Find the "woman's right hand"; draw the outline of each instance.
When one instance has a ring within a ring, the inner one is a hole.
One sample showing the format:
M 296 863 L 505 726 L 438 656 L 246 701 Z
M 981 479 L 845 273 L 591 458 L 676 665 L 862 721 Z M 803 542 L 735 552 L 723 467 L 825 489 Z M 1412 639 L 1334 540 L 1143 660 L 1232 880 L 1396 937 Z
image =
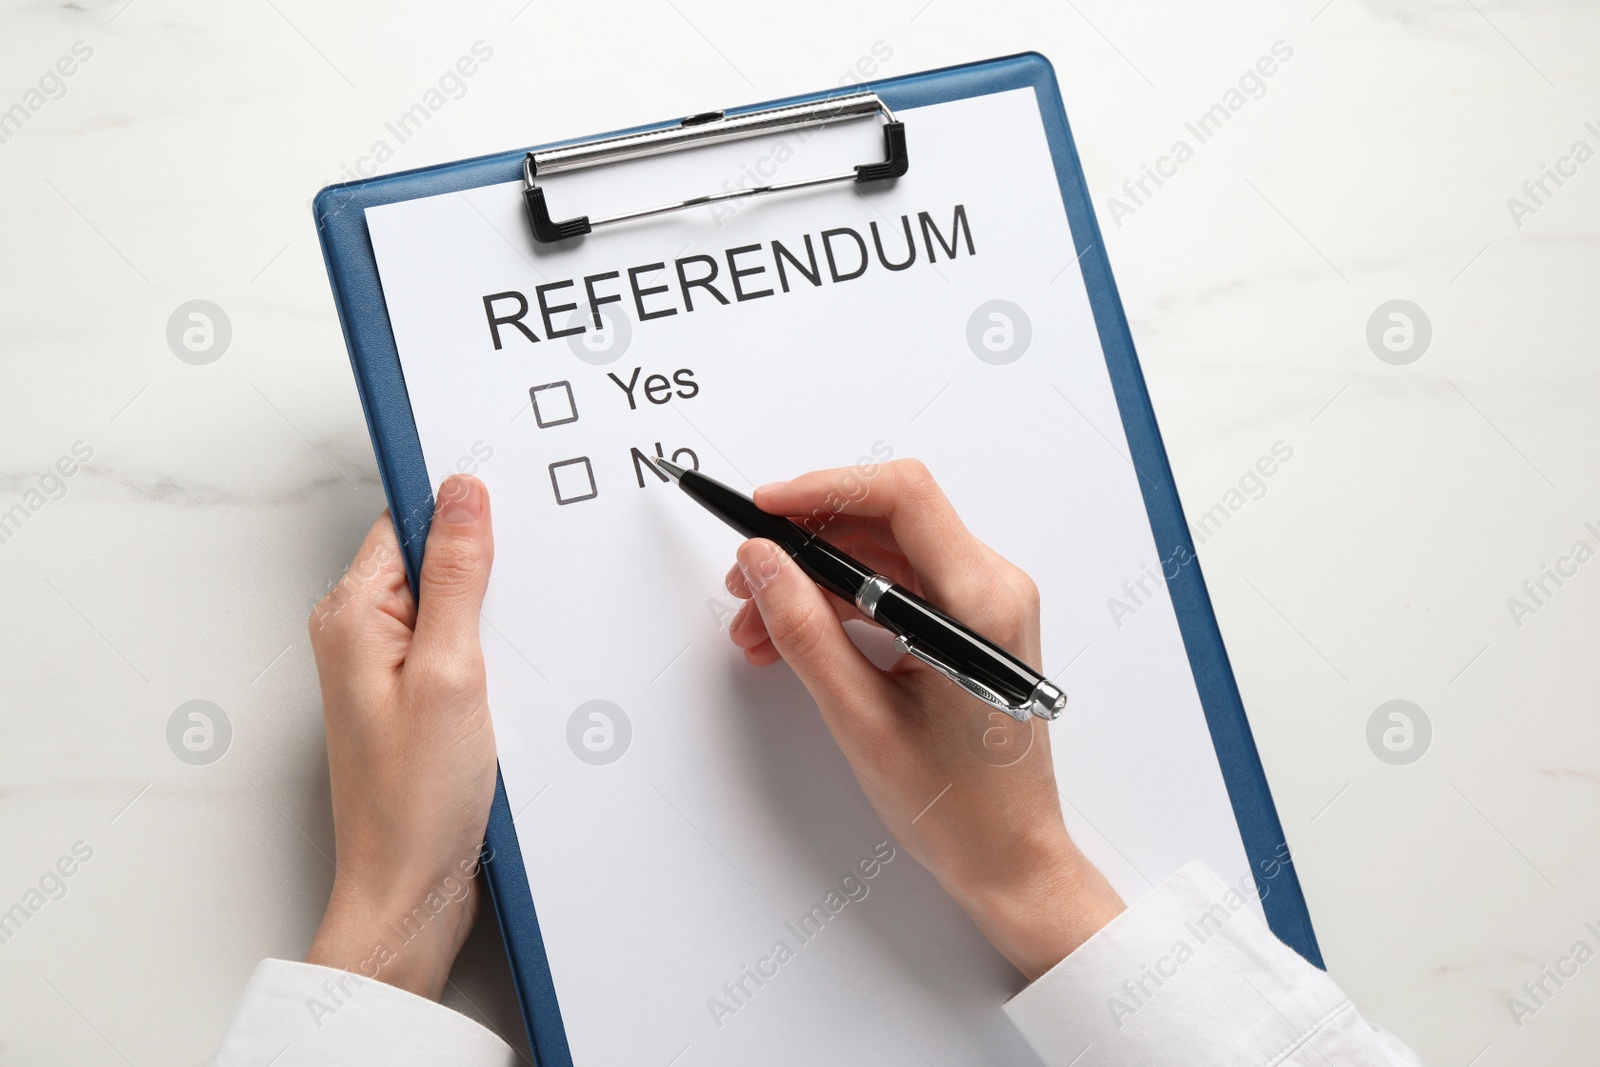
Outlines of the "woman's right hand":
M 929 870 L 990 940 L 1031 980 L 1043 974 L 1125 908 L 1116 893 L 1070 839 L 1062 818 L 1045 722 L 1016 723 L 908 655 L 881 671 L 856 647 L 842 622 L 861 617 L 854 606 L 825 593 L 774 543 L 759 538 L 742 544 L 726 584 L 745 603 L 729 630 L 750 661 L 761 666 L 784 659 L 807 687 L 880 818 L 904 848 Z M 1039 668 L 1039 594 L 1029 577 L 972 536 L 922 463 L 900 459 L 877 467 L 822 471 L 758 489 L 754 500 L 764 510 L 797 518 L 829 542 Z

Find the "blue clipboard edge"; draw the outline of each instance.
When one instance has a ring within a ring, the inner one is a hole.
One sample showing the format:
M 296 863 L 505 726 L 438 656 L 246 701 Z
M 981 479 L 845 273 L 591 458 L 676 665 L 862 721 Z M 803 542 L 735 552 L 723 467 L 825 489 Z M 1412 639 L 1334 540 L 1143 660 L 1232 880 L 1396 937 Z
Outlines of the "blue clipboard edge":
M 1269 924 L 1278 937 L 1319 968 L 1325 966 L 1192 543 L 1052 68 L 1043 55 L 1028 53 L 864 84 L 897 110 L 1022 88 L 1034 88 L 1094 315 L 1156 543 L 1163 556 L 1184 549 L 1192 560 L 1166 581 L 1222 772 Z M 507 152 L 327 187 L 314 198 L 313 211 L 342 328 L 411 584 L 416 587 L 434 500 L 364 217 L 368 207 L 519 180 L 526 148 Z M 491 858 L 485 865 L 492 902 L 506 940 L 511 971 L 537 1060 L 544 1067 L 569 1067 L 572 1063 L 554 985 L 502 778 L 498 781 L 485 842 Z M 842 91 L 833 90 L 731 109 L 731 113 L 820 99 Z M 674 119 L 619 132 L 632 133 L 673 125 Z

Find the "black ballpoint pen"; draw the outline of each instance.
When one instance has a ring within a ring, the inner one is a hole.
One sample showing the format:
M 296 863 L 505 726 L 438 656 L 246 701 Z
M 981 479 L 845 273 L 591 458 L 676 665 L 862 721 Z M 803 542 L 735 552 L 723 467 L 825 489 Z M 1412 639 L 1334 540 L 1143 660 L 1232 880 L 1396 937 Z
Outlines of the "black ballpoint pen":
M 747 538 L 767 538 L 785 550 L 809 577 L 894 634 L 897 649 L 928 664 L 977 698 L 1023 722 L 1034 716 L 1054 720 L 1066 704 L 1066 695 L 1047 678 L 992 641 L 980 635 L 917 596 L 875 572 L 787 518 L 762 511 L 752 499 L 707 476 L 658 458 L 653 461 L 688 495 Z

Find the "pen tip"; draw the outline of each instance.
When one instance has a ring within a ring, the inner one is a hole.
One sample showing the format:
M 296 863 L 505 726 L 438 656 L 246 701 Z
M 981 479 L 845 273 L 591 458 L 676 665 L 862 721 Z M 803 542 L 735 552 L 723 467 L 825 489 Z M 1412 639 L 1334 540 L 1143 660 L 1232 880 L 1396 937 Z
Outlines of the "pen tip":
M 680 481 L 684 473 L 684 468 L 664 459 L 655 459 L 654 464 L 670 477 L 675 484 Z

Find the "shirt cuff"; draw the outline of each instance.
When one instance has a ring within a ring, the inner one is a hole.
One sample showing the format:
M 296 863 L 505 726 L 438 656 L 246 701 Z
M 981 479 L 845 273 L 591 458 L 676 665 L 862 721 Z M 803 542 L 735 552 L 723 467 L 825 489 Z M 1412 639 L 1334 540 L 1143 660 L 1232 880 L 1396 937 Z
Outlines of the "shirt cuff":
M 1226 885 L 1203 863 L 1186 865 L 1006 1004 L 1006 1012 L 1046 1064 L 1086 1067 L 1102 1064 L 1278 1064 L 1339 1016 L 1354 1009 L 1332 980 L 1278 940 L 1248 907 L 1256 892 L 1252 882 L 1242 889 Z
M 471 1067 L 512 1067 L 517 1056 L 499 1037 L 460 1013 L 386 983 L 345 971 L 309 964 L 267 958 L 255 970 L 212 1067 L 294 1067 L 298 1065 L 434 1065 L 446 1062 Z

